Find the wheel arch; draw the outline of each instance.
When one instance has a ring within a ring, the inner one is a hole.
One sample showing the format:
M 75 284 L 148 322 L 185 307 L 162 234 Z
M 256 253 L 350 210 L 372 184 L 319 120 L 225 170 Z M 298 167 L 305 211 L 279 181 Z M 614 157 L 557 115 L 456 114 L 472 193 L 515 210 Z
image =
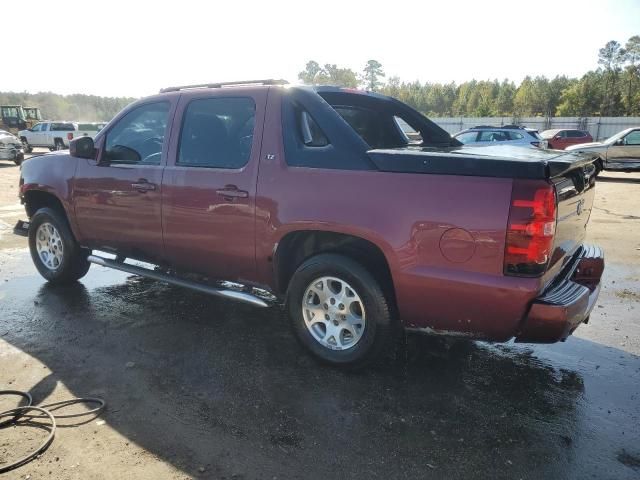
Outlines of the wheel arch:
M 392 272 L 394 260 L 390 259 L 392 250 L 390 246 L 383 244 L 365 236 L 331 229 L 324 230 L 314 229 L 298 229 L 287 232 L 276 245 L 273 256 L 273 263 L 276 292 L 280 295 L 286 294 L 291 279 L 297 268 L 310 257 L 324 253 L 333 253 L 346 256 L 358 262 L 366 269 L 379 281 L 390 304 L 396 306 L 396 297 Z
M 63 203 L 55 194 L 48 191 L 36 189 L 27 189 L 23 195 L 23 200 L 28 217 L 30 218 L 40 209 L 46 207 L 54 209 L 63 215 L 69 223 L 69 215 L 65 208 Z

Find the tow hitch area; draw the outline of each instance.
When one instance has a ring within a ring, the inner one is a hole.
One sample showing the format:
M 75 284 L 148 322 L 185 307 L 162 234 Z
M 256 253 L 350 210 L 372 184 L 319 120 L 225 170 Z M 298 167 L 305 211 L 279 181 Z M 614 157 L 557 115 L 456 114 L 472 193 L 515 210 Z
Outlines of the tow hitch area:
M 13 230 L 13 233 L 24 237 L 28 237 L 29 223 L 30 222 L 26 221 L 19 220 L 15 226 Z

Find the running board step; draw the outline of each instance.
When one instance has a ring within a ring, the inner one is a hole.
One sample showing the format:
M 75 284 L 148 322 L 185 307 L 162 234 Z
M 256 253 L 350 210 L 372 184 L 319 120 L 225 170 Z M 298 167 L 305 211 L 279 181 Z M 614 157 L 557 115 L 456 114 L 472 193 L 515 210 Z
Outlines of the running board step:
M 238 301 L 261 307 L 267 307 L 270 305 L 256 296 L 249 293 L 226 289 L 218 288 L 208 285 L 180 278 L 152 270 L 108 259 L 94 255 L 90 255 L 86 258 L 91 263 L 160 281 L 205 293 Z

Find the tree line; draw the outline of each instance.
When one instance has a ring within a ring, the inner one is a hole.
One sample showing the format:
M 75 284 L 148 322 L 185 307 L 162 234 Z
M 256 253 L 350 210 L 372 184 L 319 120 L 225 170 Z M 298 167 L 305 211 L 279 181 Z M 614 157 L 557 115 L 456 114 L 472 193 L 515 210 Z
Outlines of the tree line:
M 405 82 L 396 76 L 386 77 L 382 64 L 375 60 L 369 60 L 361 72 L 331 64 L 320 65 L 317 61 L 309 61 L 297 77 L 305 84 L 334 85 L 356 88 L 361 87 L 395 97 L 429 116 L 470 116 L 474 117 L 497 116 L 519 117 L 534 116 L 640 116 L 640 34 L 628 39 L 624 46 L 612 39 L 598 53 L 598 68 L 588 72 L 578 79 L 560 75 L 550 79 L 544 76 L 526 76 L 518 86 L 511 80 L 473 80 L 461 83 Z M 32 93 L 0 92 L 0 105 L 18 105 L 39 107 L 45 119 L 88 121 L 108 121 L 125 106 L 134 101 L 133 97 L 106 97 L 79 94 L 63 95 L 48 92 Z
M 92 95 L 75 94 L 69 95 L 62 95 L 49 92 L 42 92 L 34 94 L 23 92 L 19 93 L 11 92 L 0 92 L 0 105 L 21 105 L 25 107 L 39 107 L 43 115 L 43 119 L 58 120 L 93 121 L 108 121 L 127 105 L 136 99 L 128 97 L 104 97 Z
M 369 60 L 361 73 L 332 64 L 321 65 L 315 61 L 309 61 L 297 77 L 305 84 L 334 85 L 354 88 L 361 87 L 395 97 L 429 116 L 464 116 L 475 117 L 498 116 L 522 117 L 535 116 L 640 116 L 640 36 L 636 35 L 628 39 L 624 46 L 612 39 L 598 53 L 598 69 L 587 72 L 580 78 L 570 78 L 561 75 L 551 79 L 544 76 L 526 76 L 518 86 L 511 80 L 473 80 L 461 83 L 406 82 L 393 75 L 384 83 L 385 74 L 382 66 L 377 60 Z

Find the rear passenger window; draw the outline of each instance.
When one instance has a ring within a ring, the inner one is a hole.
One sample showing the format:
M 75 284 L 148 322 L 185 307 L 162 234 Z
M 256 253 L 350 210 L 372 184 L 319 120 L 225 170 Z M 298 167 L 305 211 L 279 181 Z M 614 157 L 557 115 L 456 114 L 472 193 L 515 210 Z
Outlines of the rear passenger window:
M 51 126 L 50 130 L 53 131 L 75 131 L 75 128 L 73 124 L 67 123 L 52 123 Z
M 504 141 L 508 140 L 506 132 L 492 131 L 481 131 L 478 140 L 480 142 L 493 142 Z
M 391 148 L 407 144 L 406 137 L 399 132 L 397 128 L 392 122 L 392 118 L 385 116 L 374 110 L 353 106 L 341 106 L 337 105 L 333 107 L 340 115 L 356 132 L 365 142 L 373 148 Z
M 244 97 L 230 97 L 228 98 L 210 98 L 193 100 L 188 105 L 184 113 L 177 164 L 186 166 L 235 169 L 243 167 L 248 163 L 251 152 L 255 122 L 255 104 L 253 99 Z

